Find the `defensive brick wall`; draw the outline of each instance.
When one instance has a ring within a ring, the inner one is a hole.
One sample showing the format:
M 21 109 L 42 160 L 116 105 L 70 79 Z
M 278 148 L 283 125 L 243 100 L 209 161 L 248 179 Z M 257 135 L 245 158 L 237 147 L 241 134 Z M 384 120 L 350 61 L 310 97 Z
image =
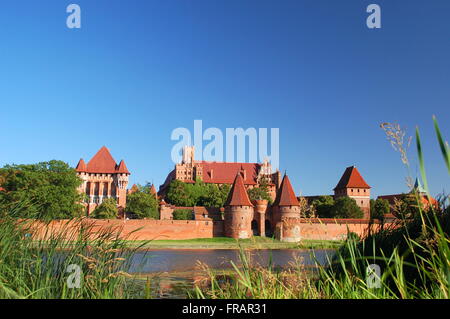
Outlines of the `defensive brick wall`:
M 86 218 L 81 223 L 90 230 L 92 234 L 101 232 L 107 230 L 114 232 L 120 232 L 120 237 L 135 240 L 142 240 L 187 239 L 220 237 L 224 236 L 224 221 L 180 220 L 99 220 Z M 345 219 L 300 219 L 300 238 L 314 240 L 340 240 L 345 239 L 348 231 L 356 233 L 361 237 L 366 236 L 369 231 L 377 231 L 382 225 L 378 222 L 370 222 L 367 220 Z M 32 223 L 38 230 L 35 237 L 42 238 L 47 238 L 52 234 L 65 232 L 67 238 L 74 236 L 80 228 L 80 223 L 66 220 L 58 220 L 46 224 L 39 222 Z M 391 223 L 383 225 L 390 228 Z

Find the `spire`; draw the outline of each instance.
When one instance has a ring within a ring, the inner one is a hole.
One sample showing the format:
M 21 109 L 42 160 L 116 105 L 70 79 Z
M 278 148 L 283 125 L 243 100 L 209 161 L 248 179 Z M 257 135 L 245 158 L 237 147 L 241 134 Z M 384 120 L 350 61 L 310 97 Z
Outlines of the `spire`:
M 421 183 L 418 177 L 417 176 L 414 184 L 414 185 L 412 189 L 412 191 L 417 191 L 419 193 L 426 193 L 426 192 Z
M 274 206 L 298 206 L 299 202 L 296 196 L 289 179 L 287 175 L 284 175 L 281 185 L 278 191 L 277 196 L 274 203 Z
M 87 171 L 87 167 L 83 159 L 80 159 L 76 167 L 76 171 L 79 172 L 85 172 Z
M 130 173 L 127 168 L 124 161 L 122 160 L 121 160 L 117 168 L 117 173 L 121 173 L 130 174 Z
M 349 166 L 351 167 L 347 167 L 345 171 L 334 190 L 338 189 L 347 188 L 371 188 L 365 181 L 355 166 Z
M 225 206 L 253 206 L 249 198 L 246 190 L 244 184 L 243 179 L 240 173 L 238 173 L 235 178 L 234 182 L 230 191 L 227 199 L 224 205 Z
M 156 196 L 157 194 L 156 188 L 155 187 L 153 183 L 150 189 L 150 193 Z

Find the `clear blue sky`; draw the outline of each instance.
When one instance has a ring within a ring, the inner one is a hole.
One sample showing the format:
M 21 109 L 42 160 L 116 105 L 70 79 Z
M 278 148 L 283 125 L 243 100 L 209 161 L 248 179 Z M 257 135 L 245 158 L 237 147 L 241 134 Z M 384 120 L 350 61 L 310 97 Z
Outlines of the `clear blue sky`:
M 9 0 L 0 3 L 0 100 L 1 116 L 0 165 L 8 163 L 30 163 L 55 159 L 64 160 L 74 167 L 81 156 L 88 161 L 102 145 L 106 145 L 117 161 L 123 158 L 132 172 L 131 183 L 153 182 L 159 186 L 173 166 L 170 153 L 175 142 L 170 140 L 171 131 L 179 126 L 193 130 L 193 120 L 202 119 L 204 127 L 280 128 L 280 168 L 288 172 L 296 192 L 306 195 L 330 194 L 346 167 L 356 165 L 376 195 L 406 191 L 405 178 L 407 173 L 397 153 L 391 148 L 379 126 L 382 121 L 397 122 L 406 127 L 412 136 L 416 124 L 421 128 L 431 193 L 450 191 L 450 182 L 432 129 L 432 114 L 437 116 L 445 136 L 450 140 L 450 40 L 450 1 L 311 0 L 305 1 L 232 0 L 84 1 L 39 1 Z M 377 2 L 382 8 L 382 29 L 370 30 L 366 27 L 366 6 Z M 66 5 L 78 3 L 82 10 L 82 29 L 75 30 L 66 28 Z M 416 152 L 413 146 L 410 151 L 413 175 L 417 172 Z

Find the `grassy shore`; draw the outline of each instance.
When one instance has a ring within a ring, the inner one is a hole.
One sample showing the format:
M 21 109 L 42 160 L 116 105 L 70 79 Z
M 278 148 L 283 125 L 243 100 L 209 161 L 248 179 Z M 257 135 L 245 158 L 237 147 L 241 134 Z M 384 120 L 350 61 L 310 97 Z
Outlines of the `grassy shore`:
M 205 238 L 182 240 L 165 240 L 141 241 L 127 241 L 127 246 L 132 247 L 138 246 L 142 249 L 238 249 L 241 247 L 244 249 L 324 249 L 338 249 L 343 243 L 342 241 L 322 240 L 304 240 L 298 243 L 292 243 L 282 242 L 273 238 L 261 237 L 254 237 L 250 239 L 243 239 L 237 240 L 232 238 L 222 237 L 217 237 L 215 238 Z

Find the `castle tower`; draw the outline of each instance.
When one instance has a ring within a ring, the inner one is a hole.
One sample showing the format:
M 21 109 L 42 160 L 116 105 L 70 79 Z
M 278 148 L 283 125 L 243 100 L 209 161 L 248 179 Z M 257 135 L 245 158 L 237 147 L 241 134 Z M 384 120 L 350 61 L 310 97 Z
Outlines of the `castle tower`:
M 300 241 L 300 204 L 295 194 L 288 176 L 285 174 L 276 198 L 273 204 L 274 213 L 273 215 L 275 227 L 278 239 L 289 242 L 296 242 Z
M 285 174 L 273 205 L 273 214 L 276 236 L 279 240 L 287 242 L 296 242 L 300 241 L 300 205 L 287 175 Z
M 344 197 L 348 197 L 353 198 L 364 213 L 364 219 L 370 219 L 370 187 L 365 181 L 355 166 L 347 167 L 345 171 L 337 185 L 334 189 L 334 198 Z
M 251 223 L 253 219 L 254 210 L 253 209 L 253 204 L 251 203 L 245 188 L 242 175 L 238 173 L 235 179 L 225 204 L 224 221 L 224 226 L 225 236 L 235 238 L 250 238 L 252 235 Z
M 118 165 L 107 148 L 104 145 L 87 164 L 81 158 L 77 166 L 76 170 L 78 177 L 82 179 L 82 183 L 78 189 L 79 192 L 86 194 L 86 199 L 84 203 L 87 208 L 88 215 L 100 204 L 107 198 L 114 198 L 117 202 L 118 207 L 124 208 L 126 205 L 126 200 L 128 180 L 130 174 L 123 159 Z

